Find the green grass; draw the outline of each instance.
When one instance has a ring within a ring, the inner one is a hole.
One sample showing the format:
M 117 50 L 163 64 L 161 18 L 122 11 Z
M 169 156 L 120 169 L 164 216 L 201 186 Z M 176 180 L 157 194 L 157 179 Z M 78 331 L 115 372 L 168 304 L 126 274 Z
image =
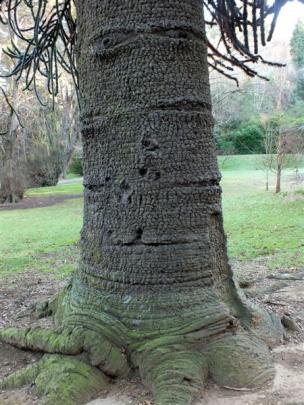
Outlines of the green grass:
M 292 186 L 291 179 L 293 172 L 290 168 L 284 171 L 282 188 L 285 192 L 275 195 L 274 191 L 275 177 L 271 174 L 270 183 L 271 187 L 270 191 L 265 192 L 265 175 L 262 170 L 258 170 L 255 165 L 258 159 L 254 154 L 250 156 L 236 156 L 231 158 L 230 167 L 226 166 L 222 172 L 223 202 L 225 230 L 228 238 L 229 257 L 239 260 L 253 260 L 259 258 L 264 258 L 265 264 L 271 269 L 275 268 L 304 267 L 304 191 Z M 248 157 L 248 168 L 245 167 L 245 162 Z
M 239 171 L 246 170 L 255 170 L 261 168 L 261 155 L 234 155 L 232 156 L 219 156 L 218 160 L 220 168 L 225 171 L 228 170 Z
M 51 187 L 45 187 L 29 189 L 26 192 L 26 197 L 43 197 L 63 195 L 76 194 L 81 194 L 83 191 L 83 186 L 81 182 L 78 178 L 73 178 L 75 179 L 71 179 L 69 183 L 59 184 L 57 186 Z
M 268 192 L 264 191 L 264 173 L 258 169 L 258 157 L 253 155 L 231 157 L 224 163 L 222 185 L 225 228 L 228 238 L 229 253 L 231 258 L 243 261 L 263 260 L 269 269 L 295 267 L 304 267 L 304 189 L 290 189 L 290 181 L 288 177 L 293 171 L 285 171 L 285 178 L 283 184 L 284 192 L 279 195 L 274 195 L 272 190 Z M 7 211 L 0 211 L 0 276 L 6 276 L 29 270 L 33 270 L 50 273 L 57 277 L 63 278 L 69 275 L 77 265 L 78 255 L 77 244 L 82 223 L 82 199 L 73 199 L 49 207 Z M 83 188 L 80 179 L 74 179 L 70 182 L 53 187 L 28 190 L 27 196 L 34 197 L 44 197 L 69 194 L 80 194 Z M 270 183 L 274 186 L 274 174 Z
M 0 239 L 0 275 L 5 276 L 30 269 L 50 272 L 59 277 L 64 277 L 71 272 L 77 262 L 77 254 L 75 246 L 79 238 L 79 234 L 82 224 L 82 199 L 75 199 L 56 205 L 48 207 L 22 210 L 2 211 L 0 213 L 1 230 Z

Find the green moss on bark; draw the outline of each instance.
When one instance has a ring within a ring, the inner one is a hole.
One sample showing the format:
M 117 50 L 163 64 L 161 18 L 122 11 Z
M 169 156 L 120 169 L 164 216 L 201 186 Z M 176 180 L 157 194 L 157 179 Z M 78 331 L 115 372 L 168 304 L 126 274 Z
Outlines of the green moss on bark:
M 39 405 L 82 405 L 97 395 L 100 390 L 104 389 L 107 385 L 107 379 L 102 372 L 80 360 L 71 357 L 58 355 L 48 355 L 37 363 L 12 375 L 0 382 L 0 389 L 8 389 L 17 388 L 30 383 L 35 385 L 37 394 L 40 398 Z

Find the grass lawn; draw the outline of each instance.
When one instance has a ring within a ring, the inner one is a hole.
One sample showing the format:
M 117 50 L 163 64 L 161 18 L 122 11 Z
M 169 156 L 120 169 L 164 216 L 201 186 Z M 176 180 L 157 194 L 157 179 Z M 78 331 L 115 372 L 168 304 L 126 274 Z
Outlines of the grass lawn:
M 222 183 L 223 191 L 223 201 L 225 228 L 228 239 L 229 254 L 231 258 L 248 261 L 258 258 L 263 258 L 266 264 L 270 269 L 279 268 L 304 267 L 304 198 L 303 191 L 292 183 L 293 171 L 285 170 L 282 189 L 285 191 L 277 195 L 273 194 L 275 178 L 273 174 L 271 178 L 272 189 L 268 192 L 265 191 L 265 181 L 263 171 L 252 168 L 250 169 L 224 169 Z
M 82 181 L 78 178 L 75 178 L 71 179 L 66 182 L 58 184 L 56 187 L 45 187 L 29 189 L 26 192 L 26 197 L 44 197 L 61 195 L 70 194 L 82 194 L 83 190 Z
M 249 261 L 262 258 L 270 269 L 294 267 L 304 267 L 304 196 L 302 191 L 292 187 L 291 177 L 292 169 L 286 170 L 283 183 L 284 192 L 279 195 L 264 191 L 264 175 L 260 168 L 257 156 L 250 156 L 236 156 L 226 159 L 220 158 L 223 175 L 222 181 L 225 228 L 228 237 L 229 253 L 232 259 Z M 6 276 L 19 272 L 33 270 L 52 273 L 57 277 L 63 278 L 70 274 L 77 264 L 78 258 L 77 244 L 82 223 L 82 198 L 64 201 L 49 207 L 7 211 L 0 211 L 0 276 Z M 27 190 L 27 197 L 38 197 L 82 193 L 81 179 L 72 179 L 58 186 Z M 274 185 L 274 178 L 270 180 Z
M 77 262 L 77 249 L 76 245 L 79 239 L 79 234 L 82 224 L 82 199 L 74 199 L 49 207 L 19 210 L 5 211 L 0 211 L 0 276 L 4 276 L 29 269 L 51 272 L 57 276 L 63 278 L 70 274 Z

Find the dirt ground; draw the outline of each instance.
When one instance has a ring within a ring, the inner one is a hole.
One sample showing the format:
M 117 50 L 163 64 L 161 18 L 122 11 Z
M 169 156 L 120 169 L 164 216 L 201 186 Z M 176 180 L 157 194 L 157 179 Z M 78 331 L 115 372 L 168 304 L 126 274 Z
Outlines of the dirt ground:
M 217 405 L 304 405 L 304 269 L 279 269 L 272 273 L 268 271 L 262 259 L 249 263 L 234 263 L 233 266 L 243 289 L 247 296 L 261 305 L 269 308 L 285 317 L 285 321 L 289 327 L 283 344 L 272 351 L 277 374 L 273 383 L 257 391 L 223 389 L 210 382 L 205 390 L 201 392 L 201 397 L 195 404 Z M 28 315 L 28 309 L 34 302 L 43 301 L 63 287 L 64 283 L 53 279 L 48 275 L 31 272 L 0 281 L 0 328 L 12 324 L 21 327 L 33 322 Z M 92 401 L 88 405 L 152 405 L 153 401 L 149 393 L 136 378 L 128 381 L 119 381 L 114 384 L 105 392 L 100 392 L 100 398 Z M 0 378 L 37 360 L 41 355 L 15 349 L 6 345 L 0 344 Z M 0 392 L 0 405 L 30 405 L 38 403 L 34 386 L 29 386 L 19 390 Z M 48 326 L 49 320 L 39 320 L 39 324 Z
M 0 210 L 3 211 L 19 209 L 23 209 L 36 208 L 51 206 L 66 201 L 64 200 L 75 199 L 83 197 L 83 194 L 66 194 L 64 195 L 51 196 L 35 197 L 26 197 L 22 200 L 16 204 L 6 203 L 0 205 Z

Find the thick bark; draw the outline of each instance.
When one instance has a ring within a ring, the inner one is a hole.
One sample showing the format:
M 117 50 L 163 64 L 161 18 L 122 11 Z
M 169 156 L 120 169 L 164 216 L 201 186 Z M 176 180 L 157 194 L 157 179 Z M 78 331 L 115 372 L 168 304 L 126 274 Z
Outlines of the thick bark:
M 231 316 L 224 302 L 230 299 L 229 288 L 231 275 L 229 271 L 223 236 L 219 180 L 212 129 L 212 121 L 203 19 L 199 0 L 183 2 L 175 1 L 167 3 L 146 1 L 142 2 L 96 1 L 79 2 L 78 7 L 80 30 L 79 61 L 82 101 L 82 124 L 85 196 L 84 225 L 82 233 L 82 261 L 80 270 L 75 277 L 71 293 L 71 305 L 84 308 L 87 300 L 94 301 L 97 313 L 103 308 L 110 321 L 121 319 L 121 327 L 153 335 L 155 331 L 204 326 L 210 322 L 219 324 L 218 331 L 223 330 L 229 324 Z
M 56 322 L 61 326 L 63 333 L 36 330 L 21 332 L 9 330 L 0 334 L 1 339 L 20 347 L 65 354 L 87 353 L 91 364 L 111 375 L 123 374 L 129 366 L 136 366 L 145 382 L 153 389 L 157 405 L 188 404 L 210 374 L 218 383 L 232 387 L 254 387 L 268 380 L 273 374 L 266 341 L 271 344 L 280 334 L 271 316 L 248 305 L 235 287 L 228 261 L 222 217 L 220 179 L 212 130 L 212 118 L 203 13 L 200 0 L 125 0 L 77 0 L 79 30 L 78 61 L 82 107 L 81 116 L 85 189 L 84 222 L 81 239 L 82 253 L 80 266 L 65 294 L 56 301 Z M 47 305 L 44 312 L 49 313 L 50 309 Z
M 85 173 L 84 179 L 85 193 L 84 224 L 82 234 L 82 259 L 79 271 L 75 275 L 70 295 L 70 315 L 77 314 L 95 311 L 109 325 L 114 325 L 123 331 L 133 331 L 153 336 L 161 331 L 177 330 L 190 331 L 212 324 L 216 333 L 222 332 L 233 322 L 232 317 L 250 315 L 236 293 L 228 262 L 222 218 L 220 180 L 212 131 L 213 122 L 210 97 L 203 14 L 200 0 L 177 1 L 127 1 L 122 5 L 120 1 L 94 1 L 78 2 L 79 28 L 79 67 L 82 102 L 81 116 Z

